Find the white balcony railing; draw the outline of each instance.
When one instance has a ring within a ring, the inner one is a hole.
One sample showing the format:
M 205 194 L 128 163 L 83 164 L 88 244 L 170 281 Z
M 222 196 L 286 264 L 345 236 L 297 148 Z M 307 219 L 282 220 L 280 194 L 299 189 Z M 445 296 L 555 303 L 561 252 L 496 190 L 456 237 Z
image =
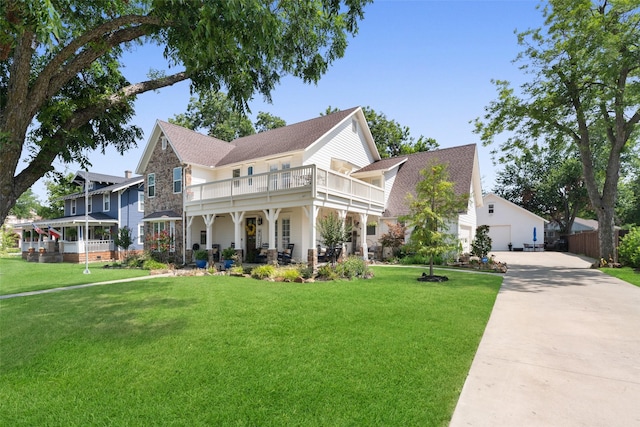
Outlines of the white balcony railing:
M 208 201 L 225 200 L 231 200 L 237 197 L 265 196 L 298 190 L 310 192 L 316 198 L 319 192 L 334 194 L 344 197 L 378 205 L 384 205 L 384 193 L 383 189 L 339 173 L 318 168 L 312 165 L 235 178 L 188 186 L 186 190 L 186 205 Z
M 87 247 L 89 252 L 102 252 L 115 250 L 115 246 L 112 240 L 91 240 L 87 242 Z M 85 248 L 84 241 L 80 240 L 81 241 L 60 241 L 58 245 L 62 253 L 85 253 Z M 27 251 L 30 247 L 37 251 L 41 248 L 47 248 L 46 241 L 30 241 L 26 240 L 22 242 L 22 250 Z

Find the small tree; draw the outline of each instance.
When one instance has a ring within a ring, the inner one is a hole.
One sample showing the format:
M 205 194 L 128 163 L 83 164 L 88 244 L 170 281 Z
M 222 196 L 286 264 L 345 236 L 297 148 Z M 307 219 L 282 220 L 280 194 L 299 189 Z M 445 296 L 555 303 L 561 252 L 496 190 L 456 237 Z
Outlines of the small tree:
M 129 247 L 133 244 L 133 240 L 131 234 L 131 229 L 126 226 L 119 229 L 117 234 L 114 239 L 114 243 L 118 248 L 122 248 L 125 253 L 125 257 L 127 256 Z
M 352 227 L 348 225 L 333 212 L 330 213 L 330 214 L 318 220 L 318 230 L 323 244 L 330 248 L 341 246 L 348 240 L 352 231 Z M 332 263 L 335 263 L 335 251 L 333 253 Z
M 453 250 L 457 247 L 457 236 L 448 232 L 449 224 L 457 218 L 458 214 L 466 208 L 468 196 L 467 194 L 460 195 L 456 194 L 454 184 L 448 180 L 448 170 L 446 165 L 433 163 L 420 172 L 423 177 L 416 185 L 416 196 L 409 194 L 408 199 L 410 213 L 405 218 L 409 227 L 413 227 L 410 243 L 418 254 L 429 257 L 430 263 L 430 276 L 433 276 L 434 257 Z
M 392 248 L 392 252 L 395 254 L 400 246 L 402 246 L 405 242 L 406 227 L 402 222 L 395 223 L 385 222 L 388 228 L 388 232 L 381 235 L 379 242 L 382 247 L 382 251 L 384 254 L 384 248 L 388 247 Z
M 476 228 L 476 234 L 474 239 L 472 243 L 472 254 L 481 258 L 487 255 L 491 249 L 492 245 L 492 240 L 488 235 L 490 228 L 488 225 L 481 225 Z

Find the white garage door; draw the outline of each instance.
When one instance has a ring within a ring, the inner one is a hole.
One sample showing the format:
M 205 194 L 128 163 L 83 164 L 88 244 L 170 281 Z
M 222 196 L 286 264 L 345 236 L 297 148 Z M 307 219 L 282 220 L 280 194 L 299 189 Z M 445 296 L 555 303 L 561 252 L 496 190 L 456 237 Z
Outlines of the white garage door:
M 511 241 L 511 225 L 504 225 L 498 226 L 494 225 L 490 226 L 489 235 L 492 240 L 492 250 L 497 251 L 508 251 L 508 245 Z

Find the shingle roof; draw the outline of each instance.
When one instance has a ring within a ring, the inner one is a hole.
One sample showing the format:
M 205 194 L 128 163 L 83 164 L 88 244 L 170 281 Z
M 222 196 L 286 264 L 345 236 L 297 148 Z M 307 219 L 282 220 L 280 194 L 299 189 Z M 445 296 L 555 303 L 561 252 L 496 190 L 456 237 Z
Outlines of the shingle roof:
M 304 150 L 320 138 L 360 107 L 349 109 L 279 128 L 236 139 L 232 143 L 236 148 L 225 156 L 216 166 L 221 166 L 274 155 L 293 151 Z
M 113 184 L 94 190 L 88 192 L 88 195 L 94 195 L 108 193 L 129 187 L 135 185 L 142 183 L 145 177 L 139 176 L 130 178 L 123 178 L 121 182 Z M 85 196 L 85 192 L 83 191 L 61 197 L 55 200 L 66 200 L 78 198 L 81 198 Z
M 162 211 L 154 212 L 144 217 L 142 221 L 158 221 L 162 220 L 162 221 L 174 219 L 174 220 L 178 220 L 182 219 L 181 215 L 176 212 L 172 210 Z
M 475 143 L 462 146 L 417 153 L 406 156 L 406 162 L 400 165 L 388 202 L 387 209 L 383 215 L 387 217 L 397 217 L 408 213 L 408 207 L 406 199 L 408 193 L 415 195 L 415 188 L 417 183 L 421 178 L 420 171 L 430 162 L 444 163 L 448 165 L 449 180 L 455 183 L 455 192 L 459 195 L 468 194 L 471 187 L 473 170 L 475 161 L 476 147 Z M 392 159 L 386 159 L 380 162 L 388 161 Z M 377 162 L 367 167 L 374 166 Z
M 207 166 L 214 166 L 226 155 L 234 149 L 234 145 L 216 138 L 196 132 L 180 126 L 166 122 L 158 120 L 158 124 L 164 134 L 168 139 L 177 154 L 183 163 Z
M 126 177 L 103 174 L 91 172 L 82 171 L 78 171 L 74 177 L 72 182 L 76 182 L 80 185 L 84 185 L 84 182 L 87 176 L 90 182 L 95 182 L 115 184 L 121 183 L 127 179 Z
M 403 162 L 407 159 L 407 155 L 400 156 L 391 158 L 386 158 L 379 161 L 373 163 L 362 168 L 355 172 L 356 173 L 376 171 L 384 171 L 392 168 Z

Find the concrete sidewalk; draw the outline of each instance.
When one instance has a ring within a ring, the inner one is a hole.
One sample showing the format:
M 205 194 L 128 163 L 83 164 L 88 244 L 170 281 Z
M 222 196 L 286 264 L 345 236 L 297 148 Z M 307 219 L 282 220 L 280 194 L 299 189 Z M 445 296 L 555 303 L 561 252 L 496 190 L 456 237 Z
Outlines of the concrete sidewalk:
M 509 268 L 449 426 L 640 426 L 640 288 L 589 268 L 591 261 L 570 254 L 550 252 L 533 253 L 497 252 L 496 260 L 508 262 Z

